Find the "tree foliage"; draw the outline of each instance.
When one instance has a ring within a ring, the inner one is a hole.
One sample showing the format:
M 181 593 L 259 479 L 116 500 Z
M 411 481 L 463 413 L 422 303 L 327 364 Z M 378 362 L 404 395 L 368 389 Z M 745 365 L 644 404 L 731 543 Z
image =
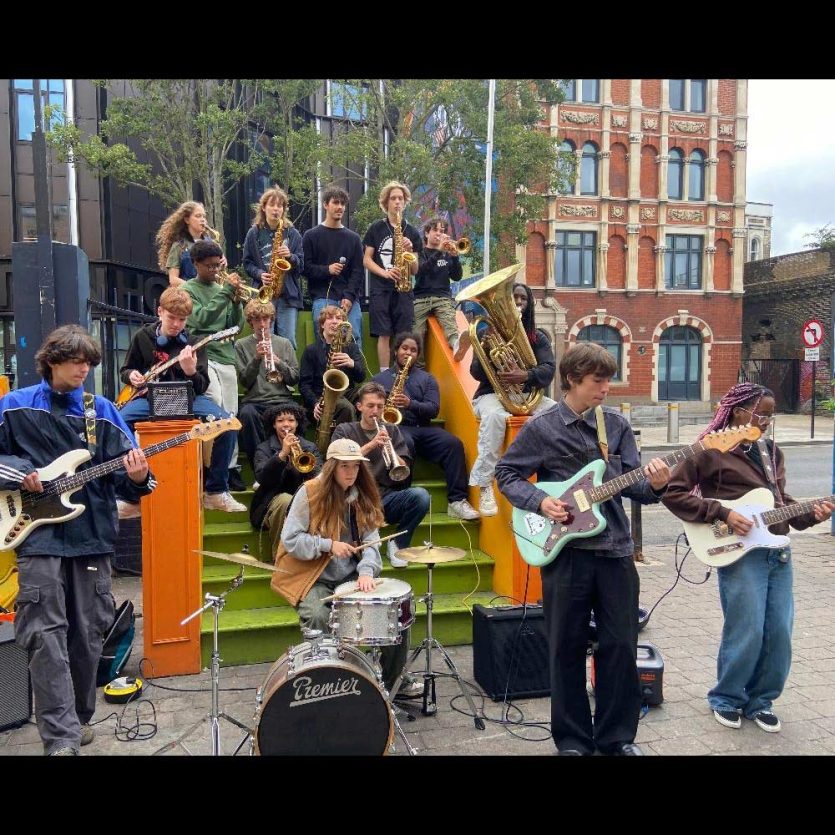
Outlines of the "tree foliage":
M 810 243 L 805 244 L 805 247 L 811 249 L 818 248 L 822 250 L 835 250 L 835 230 L 830 223 L 825 225 L 806 234 L 802 237 L 811 239 Z

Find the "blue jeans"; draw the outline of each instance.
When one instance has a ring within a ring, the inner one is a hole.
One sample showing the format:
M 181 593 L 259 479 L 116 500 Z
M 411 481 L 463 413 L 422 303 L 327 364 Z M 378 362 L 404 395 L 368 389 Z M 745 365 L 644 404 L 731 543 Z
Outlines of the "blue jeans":
M 362 313 L 359 300 L 355 300 L 348 315 L 348 320 L 353 328 L 353 336 L 361 352 L 362 348 Z M 329 305 L 339 307 L 341 301 L 332 299 L 319 298 L 312 301 L 312 316 L 314 329 L 318 339 L 322 339 L 318 324 L 318 318 L 323 308 Z
M 414 532 L 425 516 L 429 509 L 430 501 L 429 493 L 422 487 L 412 487 L 404 489 L 392 491 L 386 494 L 382 499 L 386 524 L 394 525 L 399 529 L 404 529 L 405 533 L 395 539 L 398 548 L 409 547 Z
M 760 711 L 771 709 L 772 703 L 781 693 L 790 670 L 793 611 L 791 550 L 757 548 L 730 566 L 718 569 L 720 598 L 724 619 L 723 631 L 717 662 L 717 682 L 708 695 L 708 702 L 713 710 L 732 710 L 742 712 L 748 719 Z M 780 560 L 781 553 L 790 558 L 785 563 Z
M 228 431 L 217 436 L 214 440 L 210 464 L 204 486 L 205 492 L 211 494 L 228 492 L 228 468 L 237 433 L 232 431 Z M 148 400 L 144 397 L 139 397 L 129 402 L 119 413 L 133 431 L 135 421 L 146 420 L 149 414 Z M 212 415 L 217 418 L 229 417 L 228 413 L 217 404 L 204 395 L 197 395 L 193 403 L 193 413 L 200 418 Z
M 282 297 L 274 301 L 275 311 L 275 333 L 287 339 L 291 342 L 294 352 L 297 346 L 296 339 L 296 326 L 298 313 L 298 309 L 288 305 Z

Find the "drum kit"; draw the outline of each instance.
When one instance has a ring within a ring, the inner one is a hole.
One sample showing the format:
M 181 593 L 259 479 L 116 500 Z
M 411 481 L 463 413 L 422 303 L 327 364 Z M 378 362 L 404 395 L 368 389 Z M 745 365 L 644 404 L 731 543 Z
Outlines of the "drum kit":
M 274 570 L 273 566 L 244 553 L 199 552 L 240 565 L 239 573 L 223 595 L 206 594 L 206 604 L 183 620 L 187 622 L 209 608 L 214 609 L 214 638 L 212 658 L 212 706 L 210 714 L 156 753 L 162 753 L 176 746 L 203 721 L 211 722 L 212 755 L 220 754 L 219 719 L 225 719 L 246 732 L 234 753 L 238 753 L 249 739 L 252 755 L 382 755 L 393 750 L 394 732 L 398 733 L 410 755 L 416 754 L 400 724 L 394 703 L 404 675 L 402 671 L 389 692 L 385 688 L 380 661 L 381 649 L 401 644 L 415 620 L 414 596 L 410 584 L 394 578 L 379 578 L 371 591 L 359 591 L 355 581 L 340 584 L 326 601 L 332 603 L 328 636 L 316 629 L 303 629 L 303 643 L 293 646 L 273 664 L 257 694 L 253 729 L 248 728 L 219 709 L 217 692 L 219 683 L 218 616 L 227 595 L 243 583 L 243 566 Z M 446 676 L 456 679 L 479 729 L 485 728 L 449 654 L 432 634 L 432 572 L 435 565 L 464 558 L 463 549 L 427 545 L 400 549 L 397 554 L 409 562 L 428 566 L 427 593 L 420 599 L 427 607 L 426 637 L 413 651 L 407 667 L 425 652 L 422 714 L 431 716 L 437 711 L 435 677 Z M 442 673 L 432 669 L 432 651 L 442 654 L 449 671 Z

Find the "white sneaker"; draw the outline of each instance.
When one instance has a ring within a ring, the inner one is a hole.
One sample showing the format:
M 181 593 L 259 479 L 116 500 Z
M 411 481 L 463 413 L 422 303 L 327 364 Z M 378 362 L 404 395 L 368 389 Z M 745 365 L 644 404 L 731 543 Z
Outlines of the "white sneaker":
M 387 546 L 388 558 L 390 563 L 393 568 L 404 568 L 408 566 L 408 562 L 396 556 L 398 550 L 394 539 L 388 541 Z
M 470 504 L 466 499 L 462 499 L 448 504 L 447 514 L 452 517 L 467 520 L 479 519 L 479 514 Z
M 204 509 L 215 510 L 220 510 L 226 512 L 247 512 L 247 507 L 233 498 L 229 492 L 213 494 L 203 493 L 203 505 Z
M 497 503 L 491 486 L 480 487 L 479 507 L 480 515 L 483 517 L 496 515 L 498 511 Z

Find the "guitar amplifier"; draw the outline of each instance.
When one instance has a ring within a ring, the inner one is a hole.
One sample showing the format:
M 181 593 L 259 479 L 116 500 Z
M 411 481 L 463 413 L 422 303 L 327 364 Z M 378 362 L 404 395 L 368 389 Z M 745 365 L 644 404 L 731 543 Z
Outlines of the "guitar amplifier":
M 499 701 L 503 699 L 545 697 L 550 695 L 548 644 L 542 605 L 488 607 L 474 605 L 473 610 L 473 659 L 475 680 L 492 700 Z
M 636 662 L 642 703 L 648 706 L 656 706 L 663 703 L 663 681 L 664 663 L 660 652 L 656 646 L 648 642 L 638 644 L 636 651 Z M 596 684 L 596 671 L 594 655 L 592 655 L 590 667 L 590 681 L 592 692 Z
M 147 386 L 148 392 L 149 420 L 188 419 L 194 419 L 193 409 L 194 393 L 192 381 L 181 381 L 149 382 Z
M 14 638 L 14 624 L 10 621 L 0 621 L 0 731 L 17 727 L 26 723 L 31 715 L 32 693 L 28 665 L 28 653 L 16 644 Z

